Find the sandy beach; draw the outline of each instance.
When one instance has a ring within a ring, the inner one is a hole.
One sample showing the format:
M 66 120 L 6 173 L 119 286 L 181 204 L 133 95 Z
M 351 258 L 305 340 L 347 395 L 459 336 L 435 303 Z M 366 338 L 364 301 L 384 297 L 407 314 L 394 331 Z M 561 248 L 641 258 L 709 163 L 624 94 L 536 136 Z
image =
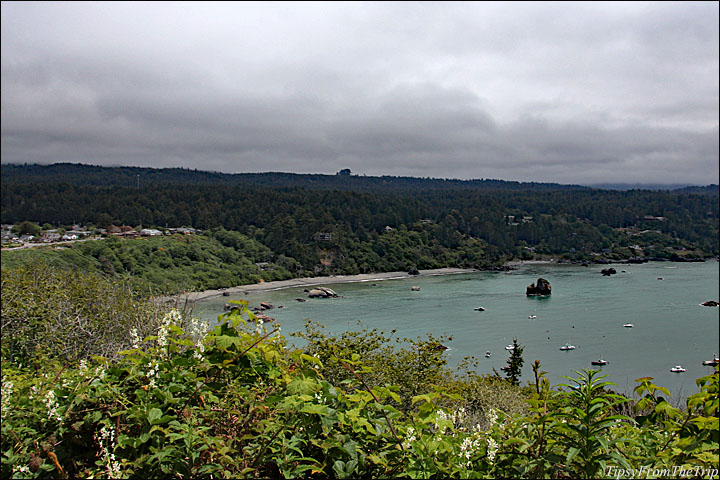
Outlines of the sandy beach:
M 310 277 L 243 285 L 223 289 L 209 290 L 198 292 L 192 292 L 169 297 L 160 297 L 160 301 L 182 300 L 193 302 L 223 295 L 225 293 L 230 295 L 248 292 L 268 291 L 287 288 L 306 288 L 314 286 L 325 286 L 334 284 L 377 281 L 403 278 L 458 274 L 476 272 L 476 269 L 449 268 L 440 268 L 442 269 L 423 270 L 417 275 L 411 275 L 406 272 L 393 272 L 352 275 L 345 275 Z

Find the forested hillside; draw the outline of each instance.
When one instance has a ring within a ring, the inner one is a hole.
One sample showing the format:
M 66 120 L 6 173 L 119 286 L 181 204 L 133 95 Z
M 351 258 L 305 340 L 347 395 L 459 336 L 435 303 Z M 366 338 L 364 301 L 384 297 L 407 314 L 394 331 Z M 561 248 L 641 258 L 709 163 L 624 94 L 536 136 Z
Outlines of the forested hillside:
M 368 272 L 449 266 L 492 267 L 512 258 L 526 259 L 550 256 L 569 261 L 596 261 L 638 258 L 694 259 L 718 254 L 718 187 L 709 187 L 702 193 L 636 190 L 614 191 L 565 186 L 494 181 L 467 181 L 336 175 L 248 174 L 240 176 L 176 169 L 107 168 L 68 164 L 49 166 L 2 165 L 2 223 L 18 223 L 26 220 L 57 225 L 80 223 L 103 227 L 117 225 L 170 227 L 189 226 L 202 229 L 237 231 L 265 245 L 273 254 L 269 261 L 278 261 L 294 275 Z

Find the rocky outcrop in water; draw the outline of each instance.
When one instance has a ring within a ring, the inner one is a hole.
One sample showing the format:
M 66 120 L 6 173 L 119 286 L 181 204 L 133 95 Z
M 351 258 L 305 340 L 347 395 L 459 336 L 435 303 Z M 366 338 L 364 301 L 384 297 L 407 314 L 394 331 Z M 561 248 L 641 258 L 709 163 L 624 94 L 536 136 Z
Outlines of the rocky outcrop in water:
M 551 294 L 551 287 L 550 282 L 543 278 L 538 278 L 538 280 L 527 287 L 526 292 L 526 296 L 535 296 L 539 295 L 543 296 Z
M 311 290 L 308 295 L 311 298 L 333 298 L 338 297 L 338 294 L 331 289 L 324 287 L 318 287 Z

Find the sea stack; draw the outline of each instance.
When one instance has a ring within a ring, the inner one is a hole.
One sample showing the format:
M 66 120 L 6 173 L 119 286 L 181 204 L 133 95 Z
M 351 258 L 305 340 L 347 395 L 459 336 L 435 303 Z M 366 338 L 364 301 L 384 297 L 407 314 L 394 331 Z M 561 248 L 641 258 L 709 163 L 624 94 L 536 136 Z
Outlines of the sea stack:
M 551 285 L 547 280 L 542 278 L 538 278 L 537 282 L 529 285 L 526 290 L 526 296 L 534 296 L 538 295 L 545 296 L 551 294 Z

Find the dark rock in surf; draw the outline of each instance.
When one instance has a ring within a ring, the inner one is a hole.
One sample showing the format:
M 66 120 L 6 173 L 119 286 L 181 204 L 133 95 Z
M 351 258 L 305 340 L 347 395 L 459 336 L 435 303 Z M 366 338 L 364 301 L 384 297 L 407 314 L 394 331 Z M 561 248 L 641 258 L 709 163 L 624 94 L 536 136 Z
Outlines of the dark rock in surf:
M 548 280 L 542 278 L 538 278 L 537 282 L 533 283 L 526 288 L 526 296 L 545 296 L 551 294 L 551 286 Z

